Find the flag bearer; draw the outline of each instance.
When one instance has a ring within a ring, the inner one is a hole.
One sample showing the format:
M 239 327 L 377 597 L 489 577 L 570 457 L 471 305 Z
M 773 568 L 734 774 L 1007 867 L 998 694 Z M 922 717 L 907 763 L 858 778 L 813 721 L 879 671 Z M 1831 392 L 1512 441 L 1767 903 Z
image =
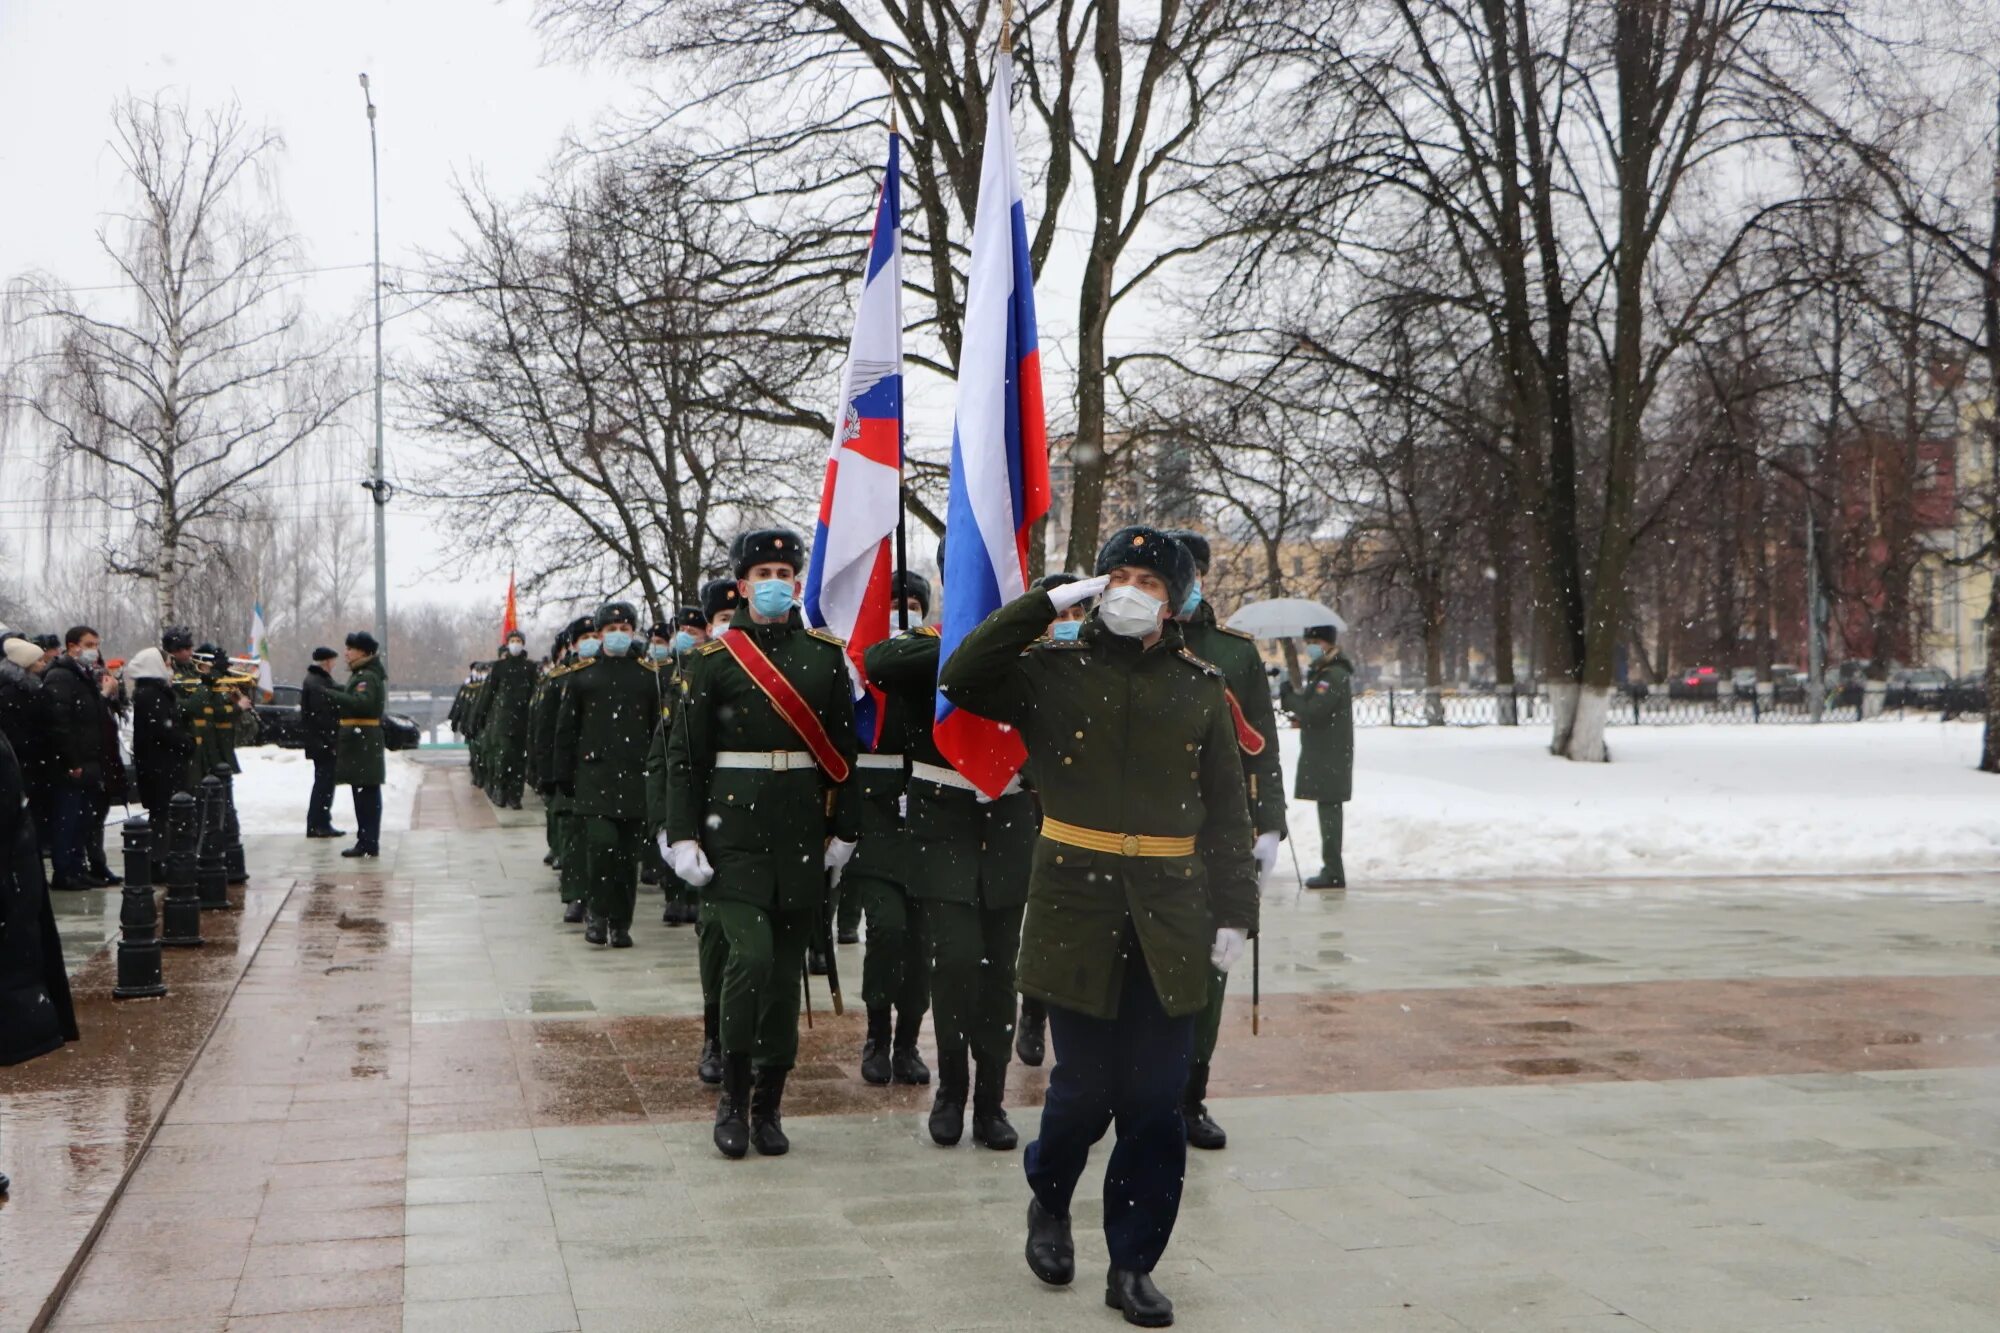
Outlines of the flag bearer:
M 639 859 L 645 836 L 644 761 L 658 715 L 657 667 L 641 653 L 634 630 L 638 616 L 630 602 L 607 602 L 595 615 L 598 649 L 568 676 L 555 723 L 554 769 L 573 821 L 571 849 L 580 855 L 588 918 L 584 938 L 590 944 L 632 947 L 630 931 L 636 904 Z

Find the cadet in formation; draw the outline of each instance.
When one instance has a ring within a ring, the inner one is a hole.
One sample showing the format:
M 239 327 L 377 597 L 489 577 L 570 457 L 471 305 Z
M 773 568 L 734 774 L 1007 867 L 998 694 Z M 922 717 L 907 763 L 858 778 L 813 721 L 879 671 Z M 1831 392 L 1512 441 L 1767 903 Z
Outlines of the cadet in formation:
M 583 641 L 598 646 L 566 676 L 555 724 L 553 767 L 558 787 L 567 800 L 573 828 L 567 853 L 580 856 L 587 915 L 586 943 L 631 948 L 640 854 L 646 840 L 644 762 L 659 713 L 658 666 L 641 653 L 634 631 L 638 616 L 630 602 L 611 602 L 598 609 L 595 619 L 598 634 Z
M 683 699 L 668 742 L 662 849 L 677 876 L 703 893 L 703 949 L 718 931 L 728 947 L 720 982 L 719 1031 L 724 1076 L 712 1133 L 717 1149 L 730 1158 L 789 1151 L 781 1120 L 783 1090 L 796 1058 L 802 969 L 807 940 L 825 918 L 828 872 L 842 869 L 855 849 L 861 812 L 851 782 L 857 748 L 850 678 L 839 638 L 803 627 L 794 610 L 805 547 L 795 532 L 775 529 L 747 533 L 732 546 L 733 570 L 744 602 L 726 634 L 698 651 L 683 677 Z
M 1304 880 L 1311 889 L 1344 889 L 1346 885 L 1342 855 L 1345 803 L 1351 798 L 1354 751 L 1352 707 L 1352 663 L 1338 650 L 1336 626 L 1327 625 L 1310 628 L 1302 635 L 1309 665 L 1303 687 L 1295 689 L 1288 679 L 1281 684 L 1281 706 L 1299 722 L 1300 750 L 1295 792 L 1298 799 L 1315 801 L 1322 844 L 1320 871 Z
M 583 924 L 586 914 L 582 856 L 574 850 L 575 821 L 571 818 L 571 800 L 563 789 L 562 775 L 555 761 L 555 725 L 571 678 L 583 662 L 596 656 L 599 646 L 593 620 L 586 615 L 572 621 L 562 635 L 563 650 L 561 663 L 550 671 L 540 713 L 531 717 L 531 742 L 538 755 L 538 770 L 550 824 L 550 849 L 546 859 L 558 872 L 560 898 L 564 904 L 563 923 Z
M 1263 661 L 1252 636 L 1222 625 L 1202 589 L 1211 561 L 1211 545 L 1202 534 L 1179 529 L 1170 533 L 1192 557 L 1197 577 L 1176 615 L 1187 650 L 1222 671 L 1241 759 L 1254 836 L 1253 855 L 1260 880 L 1275 868 L 1280 842 L 1288 834 L 1276 722 Z M 1227 973 L 1212 968 L 1207 1005 L 1197 1021 L 1192 1062 L 1183 1101 L 1183 1119 L 1190 1146 L 1216 1151 L 1226 1146 L 1226 1136 L 1205 1105 L 1210 1067 L 1223 1016 Z
M 463 706 L 458 726 L 467 743 L 471 782 L 476 788 L 485 791 L 487 782 L 486 750 L 481 742 L 481 711 L 490 664 L 482 662 L 472 662 L 470 666 L 470 673 L 461 695 Z
M 937 1089 L 927 1126 L 939 1146 L 957 1145 L 964 1132 L 967 1100 L 971 1100 L 973 1142 L 999 1151 L 1015 1149 L 1019 1139 L 1004 1110 L 1005 1075 L 1012 1050 L 1016 963 L 1039 817 L 1018 776 L 999 797 L 987 801 L 938 751 L 930 724 L 935 715 L 940 641 L 935 632 L 913 631 L 874 645 L 865 656 L 869 681 L 893 697 L 912 723 L 904 740 L 909 761 L 909 838 L 912 855 L 906 890 L 916 903 L 938 1054 Z
M 517 630 L 509 634 L 487 675 L 476 708 L 479 742 L 484 751 L 485 789 L 493 803 L 501 808 L 520 809 L 525 776 L 529 713 L 538 671 L 528 654 L 525 635 Z
M 1186 650 L 1170 609 L 1184 605 L 1195 575 L 1191 556 L 1161 530 L 1135 526 L 1115 533 L 1098 554 L 1097 577 L 1025 596 L 1000 609 L 965 638 L 944 666 L 939 686 L 956 705 L 1019 729 L 1043 806 L 1042 834 L 1034 849 L 1019 967 L 1020 990 L 1046 1003 L 1055 1057 L 1037 1139 L 1024 1155 L 1031 1198 L 1026 1253 L 1030 1269 L 1046 1283 L 1068 1284 L 1076 1271 L 1069 1205 L 1092 1146 L 1115 1121 L 1117 1138 L 1103 1185 L 1103 1223 L 1109 1254 L 1104 1301 L 1142 1327 L 1172 1323 L 1172 1305 L 1151 1279 L 1177 1219 L 1187 1149 L 1182 1110 L 1198 1017 L 1208 1004 L 1211 968 L 1229 971 L 1256 925 L 1257 899 L 1248 798 L 1236 732 L 1221 672 Z M 1101 591 L 1103 600 L 1075 640 L 1046 638 L 1050 622 L 1065 608 Z

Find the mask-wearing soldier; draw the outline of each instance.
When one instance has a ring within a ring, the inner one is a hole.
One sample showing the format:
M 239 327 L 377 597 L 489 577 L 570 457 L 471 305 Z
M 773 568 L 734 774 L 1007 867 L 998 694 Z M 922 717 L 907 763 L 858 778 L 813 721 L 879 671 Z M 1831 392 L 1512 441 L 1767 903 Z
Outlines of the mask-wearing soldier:
M 453 702 L 448 712 L 447 722 L 454 733 L 462 738 L 466 736 L 469 723 L 469 713 L 477 667 L 477 663 L 470 663 L 465 679 L 455 693 Z
M 851 785 L 856 742 L 850 678 L 839 638 L 802 627 L 792 609 L 806 552 L 797 533 L 776 529 L 748 533 L 734 544 L 732 564 L 743 598 L 729 631 L 697 652 L 683 677 L 684 698 L 670 735 L 663 849 L 678 876 L 703 892 L 703 929 L 725 935 L 729 952 L 722 970 L 719 1023 L 724 1078 L 712 1137 L 723 1155 L 740 1159 L 752 1144 L 764 1155 L 783 1154 L 790 1147 L 781 1127 L 782 1091 L 797 1054 L 801 972 L 807 940 L 818 928 L 827 904 L 826 874 L 841 869 L 853 852 L 861 818 Z
M 1117 1138 L 1103 1186 L 1103 1221 L 1110 1257 L 1105 1298 L 1131 1322 L 1150 1327 L 1171 1323 L 1173 1307 L 1149 1277 L 1173 1233 L 1185 1170 L 1186 1142 L 1181 1110 L 1197 1017 L 1207 1004 L 1210 966 L 1225 970 L 1239 958 L 1256 923 L 1257 898 L 1248 803 L 1237 739 L 1221 672 L 1185 651 L 1168 608 L 1182 604 L 1195 575 L 1189 553 L 1157 528 L 1133 527 L 1116 532 L 1098 553 L 1098 577 L 1018 598 L 975 627 L 943 665 L 940 687 L 954 705 L 1018 729 L 1043 807 L 1020 953 L 1020 988 L 1047 1003 L 1055 1057 L 1037 1139 L 1024 1156 L 1030 1190 L 1027 1259 L 1039 1279 L 1060 1286 L 1075 1277 L 1069 1205 L 1092 1146 L 1115 1121 Z M 1104 597 L 1076 641 L 1045 638 L 1051 619 L 1083 596 Z
M 1042 1001 L 1032 996 L 1022 995 L 1015 1037 L 1015 1054 L 1024 1065 L 1038 1068 L 1044 1063 L 1046 1048 L 1046 1009 Z M 1068 641 L 1076 639 L 1094 604 L 1094 599 L 1085 598 L 1059 612 L 1048 628 L 1051 640 Z M 1033 585 L 1034 590 L 1047 592 L 1078 581 L 1078 576 L 1065 572 L 1047 574 Z
M 1344 889 L 1346 885 L 1342 855 L 1344 804 L 1351 798 L 1354 752 L 1352 705 L 1353 664 L 1337 648 L 1337 627 L 1328 625 L 1308 628 L 1302 637 L 1309 663 L 1304 688 L 1295 691 L 1288 679 L 1281 684 L 1281 706 L 1298 720 L 1300 735 L 1300 754 L 1296 776 L 1295 796 L 1315 802 L 1322 845 L 1322 868 L 1304 881 L 1310 889 Z
M 1220 624 L 1212 604 L 1203 596 L 1203 581 L 1210 568 L 1211 548 L 1205 536 L 1179 529 L 1170 533 L 1192 556 L 1198 576 L 1176 614 L 1186 648 L 1223 672 L 1242 761 L 1254 835 L 1253 851 L 1260 880 L 1275 868 L 1279 845 L 1287 831 L 1277 729 L 1264 664 L 1252 636 Z M 1217 1041 L 1223 1012 L 1227 973 L 1213 969 L 1207 1006 L 1197 1021 L 1193 1058 L 1182 1111 L 1190 1146 L 1214 1151 L 1226 1146 L 1227 1136 L 1205 1107 L 1210 1064 Z
M 580 852 L 588 913 L 585 942 L 619 948 L 632 947 L 630 929 L 635 911 L 639 860 L 645 837 L 644 763 L 659 712 L 657 667 L 641 653 L 635 630 L 638 614 L 629 602 L 608 602 L 596 614 L 599 649 L 569 675 L 556 720 L 554 767 L 576 825 L 571 846 Z
M 550 657 L 541 667 L 530 703 L 524 764 L 524 778 L 526 786 L 542 796 L 544 805 L 545 849 L 543 864 L 552 866 L 555 862 L 557 826 L 549 791 L 554 776 L 549 771 L 548 757 L 539 742 L 546 726 L 552 739 L 552 710 L 557 698 L 552 684 L 567 659 L 570 632 L 566 628 L 557 634 L 551 644 Z
M 669 882 L 680 887 L 693 907 L 697 944 L 698 969 L 703 1001 L 704 1038 L 697 1066 L 698 1079 L 707 1085 L 720 1085 L 723 1075 L 719 1020 L 722 979 L 728 957 L 728 938 L 699 889 L 686 883 L 675 873 L 665 844 L 657 842 L 666 834 L 668 801 L 668 750 L 672 729 L 671 721 L 656 734 L 654 748 L 648 759 L 648 811 L 656 841 L 667 866 Z M 705 584 L 701 590 L 703 630 L 700 645 L 692 645 L 675 664 L 675 696 L 667 705 L 677 719 L 687 692 L 684 688 L 696 651 L 725 632 L 744 601 L 736 579 L 720 577 Z M 692 625 L 682 626 L 692 639 Z
M 659 720 L 647 761 L 649 826 L 656 835 L 664 816 L 665 750 L 673 713 L 680 697 L 679 685 L 686 661 L 709 639 L 708 620 L 700 606 L 677 607 L 674 623 L 656 625 L 651 633 L 647 654 L 659 669 L 658 681 L 661 687 Z M 661 884 L 664 890 L 662 922 L 673 928 L 697 923 L 699 912 L 699 894 L 677 879 L 650 838 L 644 857 L 653 878 L 641 882 Z
M 872 683 L 894 697 L 913 722 L 904 738 L 910 763 L 909 822 L 913 852 L 907 890 L 919 913 L 938 1058 L 937 1089 L 927 1127 L 935 1144 L 954 1146 L 963 1135 L 968 1098 L 973 1106 L 973 1141 L 998 1151 L 1015 1149 L 1019 1139 L 1003 1108 L 1015 1008 L 1015 969 L 1038 820 L 1033 800 L 1016 777 L 1000 797 L 988 801 L 940 753 L 932 733 L 940 641 L 935 633 L 911 632 L 872 647 L 865 665 Z
M 576 821 L 571 818 L 571 801 L 563 789 L 563 774 L 557 765 L 555 750 L 556 721 L 570 681 L 583 662 L 598 655 L 599 641 L 593 619 L 582 615 L 568 625 L 569 657 L 563 666 L 552 672 L 545 714 L 535 722 L 533 740 L 542 755 L 543 792 L 554 822 L 553 864 L 558 873 L 560 898 L 564 904 L 563 921 L 568 924 L 583 923 L 586 913 L 583 859 L 575 845 Z
M 930 752 L 931 715 L 922 699 L 909 691 L 885 693 L 874 752 L 857 756 L 858 777 L 862 798 L 862 834 L 858 848 L 840 882 L 843 910 L 851 902 L 857 914 L 865 910 L 869 926 L 861 981 L 868 1026 L 860 1063 L 862 1078 L 870 1084 L 928 1084 L 931 1077 L 916 1048 L 927 1002 L 927 973 L 910 885 L 925 872 L 905 814 L 908 756 Z M 931 585 L 919 575 L 901 571 L 891 578 L 892 625 L 904 614 L 913 627 L 898 638 L 927 645 L 934 660 L 937 630 L 924 624 L 932 604 Z M 872 646 L 865 660 L 871 670 L 893 646 L 893 639 Z
M 525 771 L 529 709 L 536 680 L 536 668 L 527 653 L 526 637 L 519 630 L 508 635 L 483 687 L 484 702 L 480 725 L 487 738 L 487 789 L 494 804 L 503 808 L 520 810 Z
M 471 683 L 465 714 L 468 755 L 471 781 L 482 793 L 488 791 L 490 777 L 485 726 L 486 710 L 489 698 L 487 664 L 475 661 L 471 666 Z

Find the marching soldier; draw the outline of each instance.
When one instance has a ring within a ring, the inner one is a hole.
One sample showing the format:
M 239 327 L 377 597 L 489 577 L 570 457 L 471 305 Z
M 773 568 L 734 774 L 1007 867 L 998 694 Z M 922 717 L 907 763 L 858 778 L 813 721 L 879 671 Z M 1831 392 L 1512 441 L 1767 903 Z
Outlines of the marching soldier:
M 1275 869 L 1279 843 L 1287 834 L 1284 792 L 1276 724 L 1264 664 L 1251 635 L 1220 625 L 1211 603 L 1204 597 L 1202 582 L 1210 567 L 1211 547 L 1203 535 L 1183 529 L 1169 533 L 1192 555 L 1197 577 L 1176 615 L 1187 650 L 1222 670 L 1243 767 L 1254 835 L 1253 852 L 1260 877 Z M 1227 1135 L 1208 1112 L 1205 1102 L 1211 1060 L 1219 1036 L 1227 979 L 1226 971 L 1211 969 L 1208 1003 L 1197 1023 L 1193 1058 L 1182 1107 L 1189 1145 L 1199 1149 L 1218 1150 L 1226 1146 Z
M 927 1127 L 935 1144 L 954 1146 L 964 1134 L 967 1101 L 973 1105 L 973 1141 L 995 1150 L 1013 1150 L 1019 1141 L 1003 1107 L 1015 1007 L 1015 972 L 1038 820 L 1033 801 L 1016 778 L 1001 797 L 988 801 L 939 752 L 932 734 L 940 641 L 934 628 L 898 636 L 871 647 L 865 660 L 870 681 L 892 697 L 910 722 L 903 739 L 910 765 L 909 824 L 912 858 L 906 891 L 917 907 L 938 1055 L 937 1088 Z
M 541 664 L 534 692 L 530 702 L 524 763 L 524 783 L 543 798 L 545 835 L 544 866 L 554 866 L 556 843 L 556 822 L 550 792 L 553 776 L 549 771 L 550 758 L 540 743 L 555 700 L 552 683 L 567 657 L 569 639 L 566 627 L 552 641 L 549 657 Z
M 664 800 L 665 747 L 686 661 L 709 638 L 707 618 L 700 607 L 683 606 L 677 609 L 674 623 L 654 626 L 647 651 L 658 669 L 659 719 L 647 758 L 648 821 L 655 833 L 663 818 Z M 677 878 L 649 839 L 643 854 L 646 866 L 641 882 L 661 884 L 664 890 L 663 923 L 673 927 L 696 924 L 699 914 L 699 895 Z
M 916 1049 L 927 1003 L 927 970 L 909 885 L 924 872 L 920 847 L 912 840 L 902 808 L 906 798 L 908 756 L 930 751 L 931 690 L 886 693 L 876 752 L 856 757 L 862 804 L 862 834 L 857 851 L 840 880 L 843 912 L 848 902 L 868 916 L 868 935 L 861 982 L 868 1026 L 859 1068 L 865 1082 L 928 1085 L 932 1075 Z M 934 661 L 937 629 L 923 624 L 931 608 L 931 587 L 923 577 L 903 570 L 892 577 L 892 600 L 918 625 L 901 637 L 927 645 Z M 872 671 L 891 644 L 888 640 L 871 647 L 865 660 Z
M 1281 706 L 1295 717 L 1300 726 L 1300 751 L 1295 790 L 1298 799 L 1315 801 L 1322 846 L 1322 869 L 1305 880 L 1305 887 L 1315 889 L 1344 889 L 1346 885 L 1342 855 L 1344 804 L 1351 798 L 1354 751 L 1352 704 L 1353 665 L 1337 648 L 1337 627 L 1328 625 L 1308 628 L 1303 637 L 1309 664 L 1303 689 L 1295 690 L 1288 679 L 1281 684 Z
M 593 619 L 587 615 L 573 620 L 566 631 L 570 656 L 564 665 L 552 672 L 543 715 L 534 722 L 533 742 L 539 750 L 544 794 L 553 824 L 552 863 L 558 872 L 560 897 L 565 906 L 562 920 L 567 924 L 584 923 L 587 911 L 582 856 L 574 847 L 575 823 L 568 794 L 562 789 L 562 774 L 556 762 L 556 723 L 571 677 L 585 661 L 596 656 L 599 646 Z
M 536 677 L 535 666 L 528 656 L 525 635 L 518 629 L 509 634 L 501 652 L 487 674 L 477 715 L 485 746 L 487 790 L 495 806 L 520 810 L 525 771 L 529 711 Z
M 341 853 L 344 858 L 378 858 L 382 815 L 382 785 L 385 779 L 386 748 L 379 724 L 386 705 L 386 673 L 375 638 L 366 631 L 355 631 L 346 636 L 345 647 L 350 674 L 346 686 L 330 686 L 324 691 L 339 713 L 335 781 L 350 786 L 357 829 L 355 844 Z
M 731 554 L 743 602 L 728 631 L 698 651 L 683 677 L 683 701 L 669 738 L 663 851 L 677 875 L 703 892 L 704 929 L 725 936 L 729 953 L 722 968 L 719 1025 L 724 1077 L 712 1138 L 724 1156 L 740 1159 L 753 1144 L 761 1155 L 782 1155 L 790 1147 L 781 1125 L 782 1092 L 796 1056 L 804 947 L 827 909 L 826 873 L 840 870 L 854 851 L 860 816 L 850 788 L 856 745 L 850 678 L 839 638 L 800 625 L 792 610 L 806 551 L 797 533 L 772 528 L 739 537 Z
M 1056 1052 L 1038 1137 L 1027 1150 L 1029 1266 L 1043 1281 L 1061 1286 L 1075 1277 L 1069 1205 L 1091 1147 L 1115 1120 L 1118 1138 L 1104 1182 L 1103 1221 L 1111 1259 L 1105 1300 L 1133 1323 L 1159 1327 L 1172 1321 L 1172 1305 L 1150 1279 L 1177 1219 L 1187 1152 L 1181 1111 L 1197 1018 L 1208 1002 L 1210 965 L 1228 971 L 1256 926 L 1257 898 L 1248 803 L 1236 734 L 1221 672 L 1185 650 L 1168 608 L 1183 604 L 1194 574 L 1191 556 L 1157 528 L 1130 527 L 1113 534 L 1098 554 L 1097 577 L 1019 598 L 976 627 L 943 665 L 940 687 L 956 705 L 1019 729 L 1043 807 L 1020 955 L 1020 988 L 1046 1003 Z M 1106 594 L 1076 640 L 1042 638 L 1061 610 L 1100 592 Z
M 580 852 L 589 918 L 584 937 L 591 944 L 630 948 L 640 855 L 645 835 L 645 794 L 642 777 L 647 749 L 659 712 L 657 666 L 638 653 L 634 629 L 638 614 L 629 602 L 610 602 L 597 610 L 600 651 L 583 661 L 567 678 L 555 725 L 554 772 L 570 807 L 572 850 Z
M 464 733 L 466 737 L 471 779 L 475 787 L 483 792 L 487 790 L 488 779 L 487 744 L 483 728 L 484 710 L 488 696 L 487 684 L 489 664 L 474 661 L 464 715 Z

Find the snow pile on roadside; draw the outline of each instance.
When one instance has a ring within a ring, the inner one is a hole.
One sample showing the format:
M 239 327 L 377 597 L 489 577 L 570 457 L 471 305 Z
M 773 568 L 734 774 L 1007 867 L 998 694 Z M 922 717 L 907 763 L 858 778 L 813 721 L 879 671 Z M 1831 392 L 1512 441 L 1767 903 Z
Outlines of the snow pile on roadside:
M 1354 799 L 1346 809 L 1345 860 L 1350 884 L 1417 879 L 1699 876 L 2000 869 L 2000 776 L 1976 771 L 1982 729 L 1976 724 L 1907 723 L 1629 728 L 1613 730 L 1611 765 L 1579 765 L 1550 757 L 1545 727 L 1458 729 L 1364 729 L 1358 732 Z M 1299 860 L 1308 875 L 1317 867 L 1317 824 L 1312 803 L 1293 801 L 1290 820 Z M 1282 736 L 1289 791 L 1299 736 L 1287 730 Z
M 242 770 L 234 782 L 239 822 L 244 834 L 303 834 L 313 778 L 313 766 L 302 750 L 263 746 L 238 750 Z M 386 757 L 383 828 L 388 831 L 408 829 L 416 792 L 424 776 L 406 752 L 390 752 Z M 334 826 L 353 832 L 351 788 L 336 788 L 333 809 Z

